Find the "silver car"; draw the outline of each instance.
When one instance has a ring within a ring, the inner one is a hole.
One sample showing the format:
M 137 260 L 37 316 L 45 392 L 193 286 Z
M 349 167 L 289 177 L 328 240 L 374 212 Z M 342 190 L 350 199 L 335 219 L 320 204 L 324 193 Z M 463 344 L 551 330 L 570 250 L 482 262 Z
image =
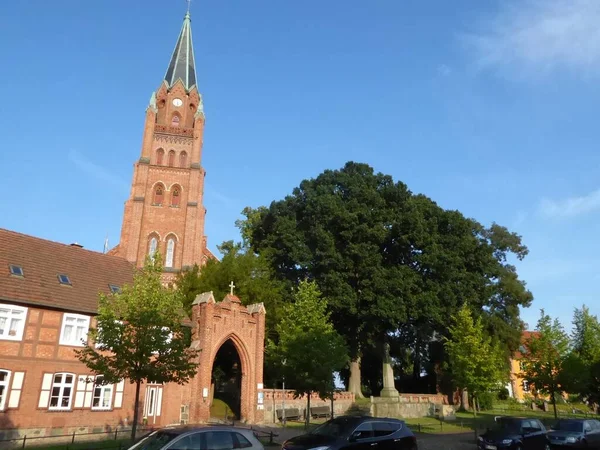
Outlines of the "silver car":
M 128 449 L 131 450 L 232 450 L 237 449 L 260 450 L 264 450 L 264 448 L 251 429 L 221 426 L 197 426 L 195 427 L 187 426 L 183 427 L 163 428 L 153 432 Z

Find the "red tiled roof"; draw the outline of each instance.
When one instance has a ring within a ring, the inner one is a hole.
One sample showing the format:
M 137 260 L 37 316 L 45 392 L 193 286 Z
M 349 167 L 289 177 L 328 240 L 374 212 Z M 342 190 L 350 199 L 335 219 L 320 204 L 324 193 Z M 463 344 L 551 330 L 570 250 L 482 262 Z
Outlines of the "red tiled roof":
M 18 303 L 44 306 L 77 312 L 97 313 L 98 292 L 110 293 L 109 285 L 122 286 L 133 282 L 134 266 L 123 258 L 100 253 L 73 246 L 41 239 L 0 228 L 0 300 Z M 18 277 L 10 274 L 9 267 L 10 263 L 22 267 L 24 277 Z M 71 286 L 61 285 L 58 280 L 58 274 L 65 274 L 70 278 Z
M 540 333 L 537 331 L 523 331 L 521 338 L 521 346 L 525 346 L 528 341 L 531 337 L 535 337 L 539 336 Z M 522 353 L 519 349 L 515 354 L 515 359 L 521 359 L 522 357 Z

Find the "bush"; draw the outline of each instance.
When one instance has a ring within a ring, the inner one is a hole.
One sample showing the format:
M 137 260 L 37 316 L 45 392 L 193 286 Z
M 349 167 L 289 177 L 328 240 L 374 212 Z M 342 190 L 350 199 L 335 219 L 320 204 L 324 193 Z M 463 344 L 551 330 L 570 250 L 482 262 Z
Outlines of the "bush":
M 506 387 L 502 387 L 498 392 L 497 396 L 498 400 L 503 401 L 505 401 L 509 399 L 509 391 Z
M 489 410 L 493 409 L 493 406 L 496 395 L 494 393 L 490 392 L 485 392 L 478 395 L 477 399 L 480 411 L 481 410 Z
M 577 394 L 569 394 L 568 397 L 568 403 L 574 404 L 578 404 L 583 402 L 582 401 L 581 395 Z

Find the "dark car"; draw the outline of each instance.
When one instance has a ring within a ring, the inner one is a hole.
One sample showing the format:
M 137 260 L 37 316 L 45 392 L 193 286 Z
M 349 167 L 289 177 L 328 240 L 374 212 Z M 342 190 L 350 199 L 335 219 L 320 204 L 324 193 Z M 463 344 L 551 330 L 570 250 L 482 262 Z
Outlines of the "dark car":
M 600 422 L 596 420 L 572 419 L 560 419 L 550 430 L 548 435 L 551 445 L 556 448 L 600 448 Z
M 417 450 L 416 438 L 411 430 L 406 426 L 406 422 L 396 419 L 350 416 L 340 416 L 322 424 L 309 433 L 290 439 L 283 444 L 282 450 Z
M 550 450 L 550 444 L 547 435 L 547 430 L 539 420 L 531 418 L 500 417 L 496 419 L 495 427 L 489 430 L 478 438 L 478 448 L 484 450 Z
M 231 450 L 236 449 L 259 450 L 264 450 L 263 446 L 257 439 L 252 430 L 243 428 L 215 426 L 193 427 L 184 426 L 186 427 L 169 427 L 160 429 L 149 434 L 143 438 L 137 443 L 129 448 L 129 450 L 187 450 L 208 449 Z

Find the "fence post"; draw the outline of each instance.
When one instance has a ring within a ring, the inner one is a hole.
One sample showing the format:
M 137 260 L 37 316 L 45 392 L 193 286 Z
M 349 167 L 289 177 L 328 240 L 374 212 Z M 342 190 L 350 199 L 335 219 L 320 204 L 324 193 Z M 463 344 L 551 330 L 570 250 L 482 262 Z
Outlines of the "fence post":
M 443 431 L 443 422 L 444 421 L 440 420 L 440 430 Z
M 273 444 L 273 440 L 274 436 L 273 435 L 273 431 L 270 431 L 269 436 L 270 434 L 269 439 L 269 441 L 271 445 Z
M 418 426 L 419 433 L 421 433 L 421 424 L 419 421 Z
M 75 441 L 75 432 L 74 430 L 72 437 L 72 442 L 70 443 L 74 443 Z
M 117 440 L 118 438 L 118 428 L 116 429 L 115 430 L 114 440 Z
M 25 435 L 24 434 L 22 448 L 24 449 L 26 446 L 26 442 L 27 436 Z

